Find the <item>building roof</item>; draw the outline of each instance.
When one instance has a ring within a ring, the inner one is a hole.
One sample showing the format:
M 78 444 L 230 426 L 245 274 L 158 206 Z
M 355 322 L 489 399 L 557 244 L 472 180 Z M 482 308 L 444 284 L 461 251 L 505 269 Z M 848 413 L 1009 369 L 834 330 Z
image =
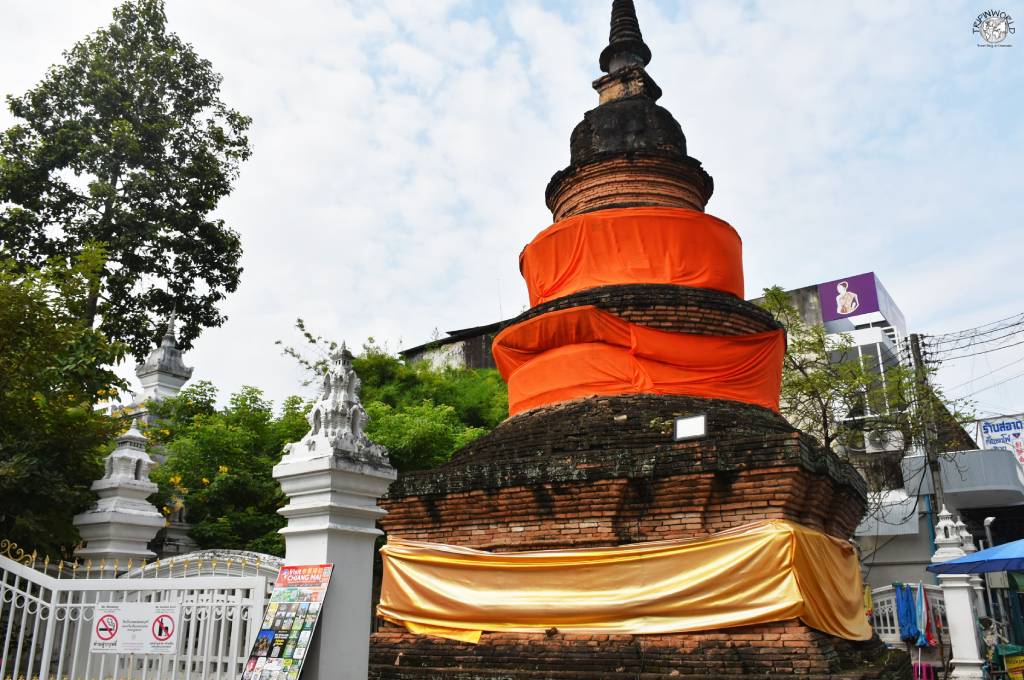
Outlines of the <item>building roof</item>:
M 136 374 L 139 378 L 158 372 L 173 375 L 187 380 L 192 374 L 194 368 L 185 366 L 182 356 L 182 352 L 176 347 L 175 324 L 175 316 L 173 312 L 168 316 L 165 333 L 162 338 L 160 345 L 151 352 L 145 361 L 137 366 Z
M 502 327 L 509 323 L 510 319 L 485 325 L 449 331 L 445 331 L 448 337 L 433 340 L 411 348 L 404 349 L 399 351 L 399 355 L 404 358 L 421 352 L 431 348 L 439 347 L 474 338 L 498 332 Z

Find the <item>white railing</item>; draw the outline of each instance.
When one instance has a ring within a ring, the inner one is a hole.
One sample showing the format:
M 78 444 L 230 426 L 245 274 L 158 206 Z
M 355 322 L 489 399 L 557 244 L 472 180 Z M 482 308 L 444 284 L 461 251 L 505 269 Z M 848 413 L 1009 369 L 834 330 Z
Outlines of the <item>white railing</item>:
M 894 587 L 890 585 L 872 590 L 872 598 L 873 612 L 871 618 L 871 623 L 873 628 L 883 642 L 889 645 L 901 646 L 903 642 L 900 638 L 899 624 L 897 616 Z M 936 630 L 947 631 L 945 605 L 942 590 L 938 585 L 924 585 L 925 594 L 928 605 L 929 612 Z
M 113 568 L 108 571 L 110 578 L 91 578 L 91 569 L 47 567 L 55 576 L 35 570 L 27 558 L 21 563 L 0 554 L 0 680 L 155 680 L 232 679 L 241 677 L 250 648 L 259 630 L 268 591 L 267 575 L 240 569 L 237 575 L 190 575 L 185 568 L 187 561 L 180 557 L 168 566 L 157 563 L 130 573 L 132 578 L 113 578 Z M 89 652 L 96 604 L 124 602 L 150 602 L 180 605 L 180 616 L 177 653 L 171 655 L 105 654 Z M 192 560 L 197 570 L 201 569 L 203 560 Z

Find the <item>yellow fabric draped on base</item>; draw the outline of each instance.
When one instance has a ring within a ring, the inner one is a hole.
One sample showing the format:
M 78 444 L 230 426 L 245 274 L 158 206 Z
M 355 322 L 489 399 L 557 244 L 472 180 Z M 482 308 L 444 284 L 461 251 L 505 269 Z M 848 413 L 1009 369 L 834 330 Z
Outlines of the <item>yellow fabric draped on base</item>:
M 771 519 L 698 539 L 651 542 L 603 548 L 525 552 L 494 553 L 454 546 L 390 538 L 383 548 L 383 580 L 378 615 L 413 632 L 477 642 L 481 631 L 539 632 L 554 627 L 562 632 L 585 633 L 650 634 L 709 630 L 799 618 L 812 628 L 849 640 L 867 640 L 873 635 L 865 615 L 858 560 L 851 544 L 792 522 Z

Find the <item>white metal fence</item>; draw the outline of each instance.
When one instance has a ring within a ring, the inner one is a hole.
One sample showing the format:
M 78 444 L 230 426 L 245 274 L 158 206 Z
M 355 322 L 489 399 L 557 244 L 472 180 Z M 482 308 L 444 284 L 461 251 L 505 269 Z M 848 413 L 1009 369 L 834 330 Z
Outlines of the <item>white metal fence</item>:
M 890 585 L 872 590 L 872 600 L 873 612 L 871 618 L 872 626 L 883 642 L 890 645 L 898 646 L 902 645 L 897 614 L 894 587 Z M 932 619 L 935 630 L 944 632 L 947 628 L 944 598 L 941 588 L 935 585 L 924 585 L 925 594 L 929 607 L 929 613 Z
M 250 647 L 259 630 L 269 585 L 266 568 L 239 560 L 234 571 L 229 558 L 227 564 L 180 557 L 170 562 L 151 564 L 129 572 L 129 578 L 114 578 L 116 569 L 89 565 L 46 564 L 45 573 L 34 568 L 36 560 L 26 557 L 18 562 L 8 549 L 7 556 L 0 555 L 0 637 L 2 644 L 0 663 L 0 680 L 164 680 L 225 679 L 241 677 Z M 171 655 L 123 655 L 90 653 L 89 648 L 97 603 L 155 602 L 180 606 L 177 653 Z M 193 575 L 212 571 L 229 575 Z

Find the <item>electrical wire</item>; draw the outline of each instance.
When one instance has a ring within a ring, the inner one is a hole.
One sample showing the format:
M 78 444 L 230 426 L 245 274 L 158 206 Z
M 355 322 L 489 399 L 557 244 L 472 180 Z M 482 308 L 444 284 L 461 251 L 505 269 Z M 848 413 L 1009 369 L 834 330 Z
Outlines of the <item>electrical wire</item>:
M 987 354 L 993 352 L 1018 346 L 1024 344 L 1024 340 L 1023 340 L 1010 344 L 984 350 L 968 354 L 952 357 L 944 357 L 938 360 L 940 362 L 947 362 Z
M 1024 311 L 1005 318 L 975 327 L 958 331 L 932 336 L 928 336 L 931 343 L 937 345 L 946 344 L 968 338 L 995 333 L 1008 328 L 1018 326 L 1024 324 Z M 1000 327 L 990 328 L 1011 320 L 1014 322 Z
M 1020 358 L 996 369 L 994 369 L 980 376 L 971 378 L 971 379 L 954 386 L 949 390 L 955 390 L 974 382 L 976 382 L 996 373 L 1000 372 L 1011 366 L 1024 362 L 1024 355 Z
M 1005 383 L 1019 378 L 1024 377 L 1024 372 L 1011 376 L 993 384 L 970 393 L 966 394 L 963 398 L 969 397 L 980 393 L 1001 385 Z

